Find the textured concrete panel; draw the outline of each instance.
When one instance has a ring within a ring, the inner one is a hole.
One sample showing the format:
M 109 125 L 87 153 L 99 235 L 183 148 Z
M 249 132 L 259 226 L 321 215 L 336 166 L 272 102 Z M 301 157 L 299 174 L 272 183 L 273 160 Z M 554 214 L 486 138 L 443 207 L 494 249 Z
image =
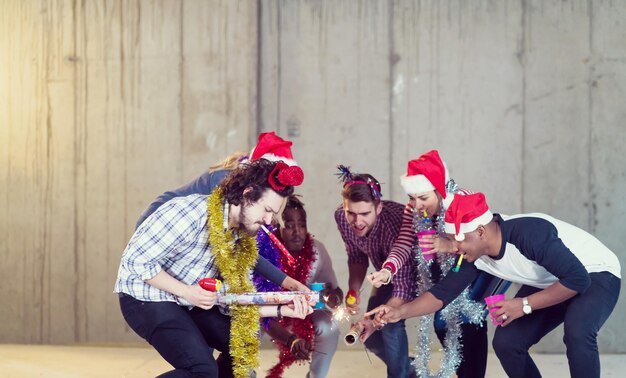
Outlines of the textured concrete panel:
M 298 190 L 309 209 L 309 228 L 328 247 L 340 284 L 345 286 L 347 282 L 346 254 L 333 217 L 334 210 L 341 202 L 341 187 L 335 175 L 337 163 L 349 164 L 355 172 L 369 172 L 383 182 L 383 194 L 388 197 L 390 180 L 388 159 L 390 150 L 389 119 L 389 16 L 387 3 L 378 1 L 342 2 L 279 1 L 275 2 L 262 2 L 262 36 L 261 117 L 264 130 L 274 130 L 294 141 L 294 155 L 305 171 L 305 182 Z M 369 285 L 363 285 L 369 291 Z
M 592 15 L 591 48 L 593 65 L 590 75 L 590 118 L 591 122 L 590 135 L 590 215 L 589 230 L 601 240 L 619 256 L 622 267 L 622 275 L 626 264 L 626 255 L 624 251 L 626 219 L 626 155 L 624 151 L 626 143 L 626 109 L 624 105 L 626 96 L 626 9 L 611 2 L 592 2 Z M 600 352 L 626 351 L 626 340 L 624 336 L 623 324 L 626 317 L 626 303 L 622 299 L 599 334 Z M 622 280 L 622 297 L 626 290 L 626 286 Z
M 2 38 L 0 44 L 2 137 L 1 204 L 3 210 L 0 272 L 8 283 L 3 284 L 0 333 L 1 342 L 58 343 L 137 340 L 137 336 L 124 324 L 113 288 L 121 254 L 134 229 L 137 217 L 155 196 L 199 174 L 232 149 L 246 149 L 256 130 L 256 3 L 219 1 L 208 2 L 36 1 L 5 1 L 0 4 Z M 190 27 L 194 32 L 184 33 L 184 27 Z M 207 120 L 205 109 L 212 114 Z
M 406 162 L 431 149 L 438 149 L 451 174 L 460 186 L 485 193 L 491 205 L 499 211 L 507 213 L 519 211 L 521 186 L 522 87 L 520 54 L 522 30 L 519 4 L 495 2 L 489 4 L 461 2 L 413 1 L 395 1 L 393 7 L 393 79 L 392 102 L 393 164 L 392 168 L 396 197 L 404 200 L 405 195 L 398 184 L 398 177 L 406 172 Z

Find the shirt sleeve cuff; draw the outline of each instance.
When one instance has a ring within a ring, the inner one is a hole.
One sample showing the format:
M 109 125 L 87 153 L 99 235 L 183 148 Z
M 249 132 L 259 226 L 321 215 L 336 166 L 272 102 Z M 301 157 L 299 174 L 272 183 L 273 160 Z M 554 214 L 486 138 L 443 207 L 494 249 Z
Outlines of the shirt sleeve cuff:
M 161 266 L 157 265 L 146 266 L 147 270 L 143 272 L 139 275 L 143 281 L 153 278 L 161 271 Z
M 393 261 L 389 260 L 388 260 L 383 264 L 383 268 L 387 268 L 390 269 L 391 273 L 395 275 L 397 273 L 397 269 L 396 265 Z

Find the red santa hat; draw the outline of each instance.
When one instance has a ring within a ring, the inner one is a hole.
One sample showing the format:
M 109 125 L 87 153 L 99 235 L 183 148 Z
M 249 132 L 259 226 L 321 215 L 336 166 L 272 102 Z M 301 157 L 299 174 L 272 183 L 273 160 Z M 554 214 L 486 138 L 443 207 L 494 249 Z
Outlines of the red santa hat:
M 446 190 L 446 183 L 450 179 L 448 170 L 445 164 L 441 159 L 437 150 L 431 150 L 417 158 L 408 162 L 407 173 L 401 176 L 401 184 L 404 190 L 408 194 L 416 194 L 435 190 L 445 199 L 447 195 Z
M 465 238 L 465 234 L 474 231 L 481 225 L 486 225 L 492 220 L 493 215 L 489 209 L 483 193 L 479 193 L 455 196 L 445 214 L 445 232 L 449 234 L 454 234 L 457 241 L 463 241 Z
M 251 152 L 250 160 L 256 160 L 262 158 L 272 161 L 282 161 L 291 166 L 297 166 L 298 164 L 293 158 L 291 150 L 292 143 L 291 141 L 287 141 L 278 136 L 273 131 L 259 134 L 258 143 Z

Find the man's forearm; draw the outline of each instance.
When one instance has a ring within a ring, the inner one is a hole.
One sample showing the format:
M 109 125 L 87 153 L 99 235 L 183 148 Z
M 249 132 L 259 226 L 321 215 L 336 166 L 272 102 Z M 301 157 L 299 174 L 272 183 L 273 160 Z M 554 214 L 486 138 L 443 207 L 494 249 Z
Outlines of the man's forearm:
M 145 282 L 159 289 L 166 291 L 175 295 L 179 297 L 183 297 L 186 290 L 188 286 L 181 282 L 176 279 L 163 270 L 161 270 L 157 275 L 149 279 L 145 280 Z
M 425 292 L 419 297 L 410 302 L 400 305 L 399 308 L 401 316 L 401 319 L 406 319 L 418 316 L 426 315 L 431 314 L 437 311 L 443 307 L 443 302 L 437 298 L 429 292 Z M 392 301 L 396 297 L 392 297 L 387 304 Z
M 296 280 L 289 276 L 286 276 L 281 285 L 284 288 L 291 291 L 310 291 L 310 289 L 305 285 Z
M 349 289 L 353 290 L 358 293 L 360 291 L 361 287 L 366 275 L 367 271 L 367 265 L 353 264 L 348 264 L 349 274 L 349 278 L 348 283 Z
M 565 301 L 579 293 L 566 287 L 559 282 L 556 282 L 544 289 L 529 296 L 529 302 L 533 310 L 540 309 L 552 306 Z
M 387 302 L 386 304 L 393 307 L 399 307 L 406 303 L 407 302 L 403 299 L 399 297 L 391 297 Z

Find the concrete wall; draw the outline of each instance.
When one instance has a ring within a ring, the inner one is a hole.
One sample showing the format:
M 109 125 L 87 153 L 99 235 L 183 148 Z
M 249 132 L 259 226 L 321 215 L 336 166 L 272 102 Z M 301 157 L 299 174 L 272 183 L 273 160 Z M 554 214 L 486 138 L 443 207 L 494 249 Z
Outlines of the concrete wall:
M 433 148 L 439 149 L 458 184 L 485 193 L 492 208 L 503 213 L 543 211 L 593 232 L 624 260 L 622 228 L 626 225 L 626 159 L 620 151 L 626 139 L 624 98 L 626 82 L 626 3 L 575 1 L 358 1 L 265 1 L 261 9 L 261 58 L 260 121 L 263 130 L 276 130 L 295 141 L 297 157 L 305 169 L 306 178 L 301 191 L 307 204 L 316 210 L 310 212 L 310 228 L 332 250 L 334 266 L 346 283 L 347 271 L 342 244 L 331 214 L 340 201 L 340 187 L 334 174 L 336 163 L 344 163 L 359 171 L 368 171 L 385 183 L 382 191 L 387 198 L 406 202 L 397 178 L 406 171 L 406 162 Z M 626 351 L 620 324 L 626 316 L 626 306 L 622 302 L 599 334 L 602 351 Z M 558 330 L 541 343 L 537 350 L 552 351 L 564 350 Z
M 0 342 L 39 343 L 106 342 L 138 339 L 122 320 L 116 296 L 112 292 L 121 254 L 133 231 L 138 216 L 151 200 L 166 189 L 175 187 L 204 171 L 208 165 L 236 150 L 245 150 L 256 137 L 257 4 L 253 2 L 211 1 L 1 1 L 0 6 L 0 204 L 0 274 L 2 278 Z
M 329 247 L 341 284 L 347 283 L 346 257 L 331 214 L 340 200 L 334 165 L 344 163 L 359 171 L 369 171 L 382 181 L 385 197 L 402 202 L 406 201 L 398 182 L 408 160 L 434 147 L 440 150 L 454 178 L 464 187 L 485 192 L 492 209 L 506 213 L 543 211 L 593 232 L 625 261 L 623 231 L 626 221 L 626 161 L 622 146 L 626 141 L 624 96 L 626 88 L 626 3 L 617 1 L 276 1 L 88 1 L 1 1 L 0 6 L 0 219 L 0 273 L 3 277 L 0 342 L 53 343 L 129 341 L 137 339 L 125 326 L 111 291 L 122 251 L 140 212 L 155 196 L 194 177 L 218 159 L 235 150 L 247 149 L 259 131 L 273 130 L 294 141 L 296 158 L 305 169 L 306 179 L 301 191 L 310 210 L 310 230 Z M 626 352 L 620 324 L 626 317 L 626 306 L 621 302 L 599 335 L 602 352 Z M 538 350 L 563 351 L 558 330 L 540 343 Z

